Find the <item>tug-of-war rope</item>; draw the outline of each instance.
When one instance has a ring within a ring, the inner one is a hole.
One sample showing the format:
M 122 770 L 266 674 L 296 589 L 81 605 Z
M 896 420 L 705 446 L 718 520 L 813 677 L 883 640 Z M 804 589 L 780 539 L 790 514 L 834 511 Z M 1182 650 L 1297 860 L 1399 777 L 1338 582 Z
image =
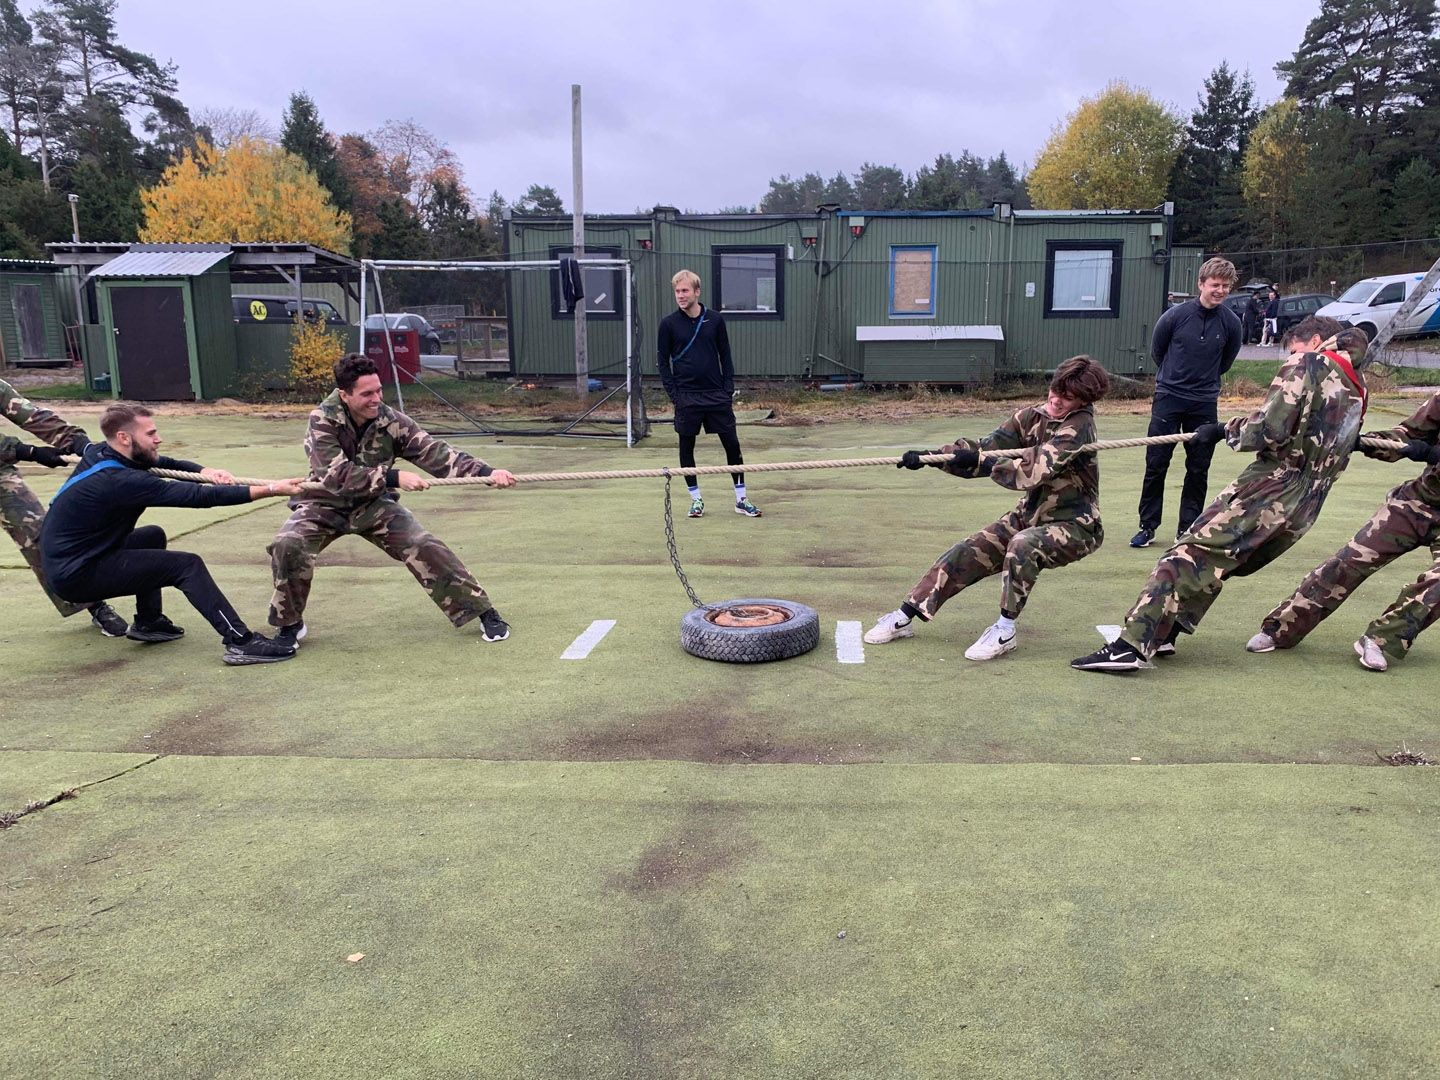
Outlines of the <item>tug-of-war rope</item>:
M 664 478 L 726 474 L 736 472 L 752 473 L 898 465 L 902 457 L 885 457 L 821 460 L 751 464 L 594 471 L 514 474 L 516 484 L 586 480 Z M 1189 440 L 1192 433 L 1182 432 L 1177 434 L 1116 440 L 1104 440 L 1086 444 L 1077 452 L 1091 452 L 1181 443 Z M 429 486 L 494 486 L 489 477 L 426 477 Z M 152 474 L 166 478 L 204 483 L 213 481 L 197 473 L 154 468 L 149 470 Z M 1359 440 L 1359 444 L 1374 449 L 1401 451 L 1407 444 L 1403 442 L 1367 437 Z M 985 451 L 982 456 L 1007 458 L 1023 456 L 1031 448 Z M 933 453 L 920 456 L 925 464 L 939 464 L 952 460 L 952 455 Z M 233 484 L 251 486 L 267 486 L 272 480 L 234 477 Z M 300 486 L 310 491 L 327 491 L 322 483 L 307 481 Z M 78 458 L 67 455 L 67 461 L 78 462 Z

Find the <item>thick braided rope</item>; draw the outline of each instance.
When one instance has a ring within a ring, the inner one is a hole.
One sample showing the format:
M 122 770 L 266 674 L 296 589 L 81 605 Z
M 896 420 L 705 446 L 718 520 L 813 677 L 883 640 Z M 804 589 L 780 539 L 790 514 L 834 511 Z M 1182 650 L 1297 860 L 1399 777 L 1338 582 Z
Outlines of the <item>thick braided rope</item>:
M 900 456 L 887 457 L 839 459 L 750 464 L 593 471 L 515 474 L 516 484 L 592 480 L 663 478 L 727 474 L 737 471 L 752 473 L 880 466 L 895 466 L 903 460 Z M 1168 435 L 1092 442 L 1081 447 L 1080 453 L 1181 443 L 1190 440 L 1191 433 L 1184 432 Z M 426 477 L 430 486 L 493 486 L 489 477 Z M 166 478 L 204 483 L 210 481 L 199 474 L 158 468 L 149 470 L 152 474 Z M 1360 444 L 1375 449 L 1403 451 L 1406 443 L 1368 437 L 1360 440 Z M 1028 448 L 984 452 L 990 457 L 1007 458 L 1022 456 Z M 926 464 L 939 464 L 951 460 L 952 454 L 925 454 L 919 459 Z M 270 480 L 236 477 L 233 483 L 249 486 L 267 486 Z M 307 482 L 301 486 L 309 491 L 325 491 L 324 485 L 317 482 Z M 77 457 L 67 456 L 67 461 L 79 461 Z

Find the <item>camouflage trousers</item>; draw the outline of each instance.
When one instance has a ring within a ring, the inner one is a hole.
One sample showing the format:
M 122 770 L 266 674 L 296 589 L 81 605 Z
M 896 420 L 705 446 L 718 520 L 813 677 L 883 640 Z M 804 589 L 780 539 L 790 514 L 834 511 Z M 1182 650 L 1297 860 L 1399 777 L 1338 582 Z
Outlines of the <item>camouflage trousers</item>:
M 1417 496 L 1414 480 L 1391 491 L 1387 500 L 1345 546 L 1306 576 L 1294 594 L 1266 616 L 1261 629 L 1275 639 L 1278 648 L 1290 648 L 1297 644 L 1347 599 L 1369 576 L 1401 556 L 1423 546 L 1431 551 L 1431 565 L 1416 581 L 1402 589 L 1394 603 L 1371 623 L 1365 633 L 1393 660 L 1403 659 L 1416 637 L 1440 615 L 1440 509 Z
M 1306 531 L 1283 527 L 1283 515 L 1277 514 L 1273 524 L 1256 523 L 1252 518 L 1229 517 L 1230 506 L 1214 502 L 1183 537 L 1161 557 L 1134 605 L 1126 615 L 1121 637 L 1151 658 L 1159 646 L 1174 638 L 1175 632 L 1193 633 L 1229 577 L 1252 574 L 1291 548 Z
M 45 512 L 43 505 L 25 483 L 18 470 L 11 465 L 0 465 L 0 524 L 18 546 L 23 557 L 38 579 L 47 596 L 62 616 L 67 617 L 87 609 L 89 605 L 80 605 L 61 599 L 51 590 L 42 569 L 39 543 Z
M 483 589 L 460 560 L 444 543 L 427 531 L 409 511 L 391 498 L 377 498 L 348 511 L 311 502 L 300 502 L 267 550 L 271 557 L 275 590 L 267 619 L 273 627 L 301 622 L 311 586 L 316 557 L 338 537 L 348 534 L 360 536 L 404 564 L 456 628 L 464 625 L 494 607 Z
M 909 594 L 906 600 L 920 611 L 920 617 L 928 622 L 948 599 L 974 583 L 1001 572 L 1001 611 L 1013 619 L 1021 613 L 1040 570 L 1072 564 L 1100 547 L 1104 532 L 1098 521 L 1093 528 L 1070 521 L 1029 526 L 1019 512 L 1013 512 L 953 546 L 931 568 Z

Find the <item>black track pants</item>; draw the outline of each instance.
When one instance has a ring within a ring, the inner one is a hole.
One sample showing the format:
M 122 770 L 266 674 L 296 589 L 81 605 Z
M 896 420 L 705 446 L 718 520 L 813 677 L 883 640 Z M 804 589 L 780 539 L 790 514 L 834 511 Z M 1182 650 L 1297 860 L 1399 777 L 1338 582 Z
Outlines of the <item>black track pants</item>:
M 53 583 L 57 594 L 75 602 L 95 601 L 130 595 L 136 598 L 136 621 L 144 625 L 162 615 L 161 589 L 168 586 L 180 589 L 194 608 L 204 616 L 227 643 L 244 639 L 249 630 L 214 581 L 200 556 L 191 553 L 166 550 L 166 535 L 159 526 L 145 526 L 133 530 L 121 548 L 89 564 L 80 575 Z

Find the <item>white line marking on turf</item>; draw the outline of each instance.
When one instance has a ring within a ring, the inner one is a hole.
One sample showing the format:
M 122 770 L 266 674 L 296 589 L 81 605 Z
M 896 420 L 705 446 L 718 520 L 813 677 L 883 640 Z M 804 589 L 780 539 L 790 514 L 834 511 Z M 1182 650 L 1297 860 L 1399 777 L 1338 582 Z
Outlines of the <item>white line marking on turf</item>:
M 861 633 L 862 625 L 861 621 L 837 621 L 835 638 L 837 660 L 841 663 L 864 663 L 864 651 Z
M 1107 643 L 1114 642 L 1121 634 L 1123 627 L 1119 625 L 1104 624 L 1096 625 L 1096 629 Z
M 616 620 L 595 620 L 562 654 L 562 659 L 580 660 L 586 658 L 590 653 L 616 624 Z

